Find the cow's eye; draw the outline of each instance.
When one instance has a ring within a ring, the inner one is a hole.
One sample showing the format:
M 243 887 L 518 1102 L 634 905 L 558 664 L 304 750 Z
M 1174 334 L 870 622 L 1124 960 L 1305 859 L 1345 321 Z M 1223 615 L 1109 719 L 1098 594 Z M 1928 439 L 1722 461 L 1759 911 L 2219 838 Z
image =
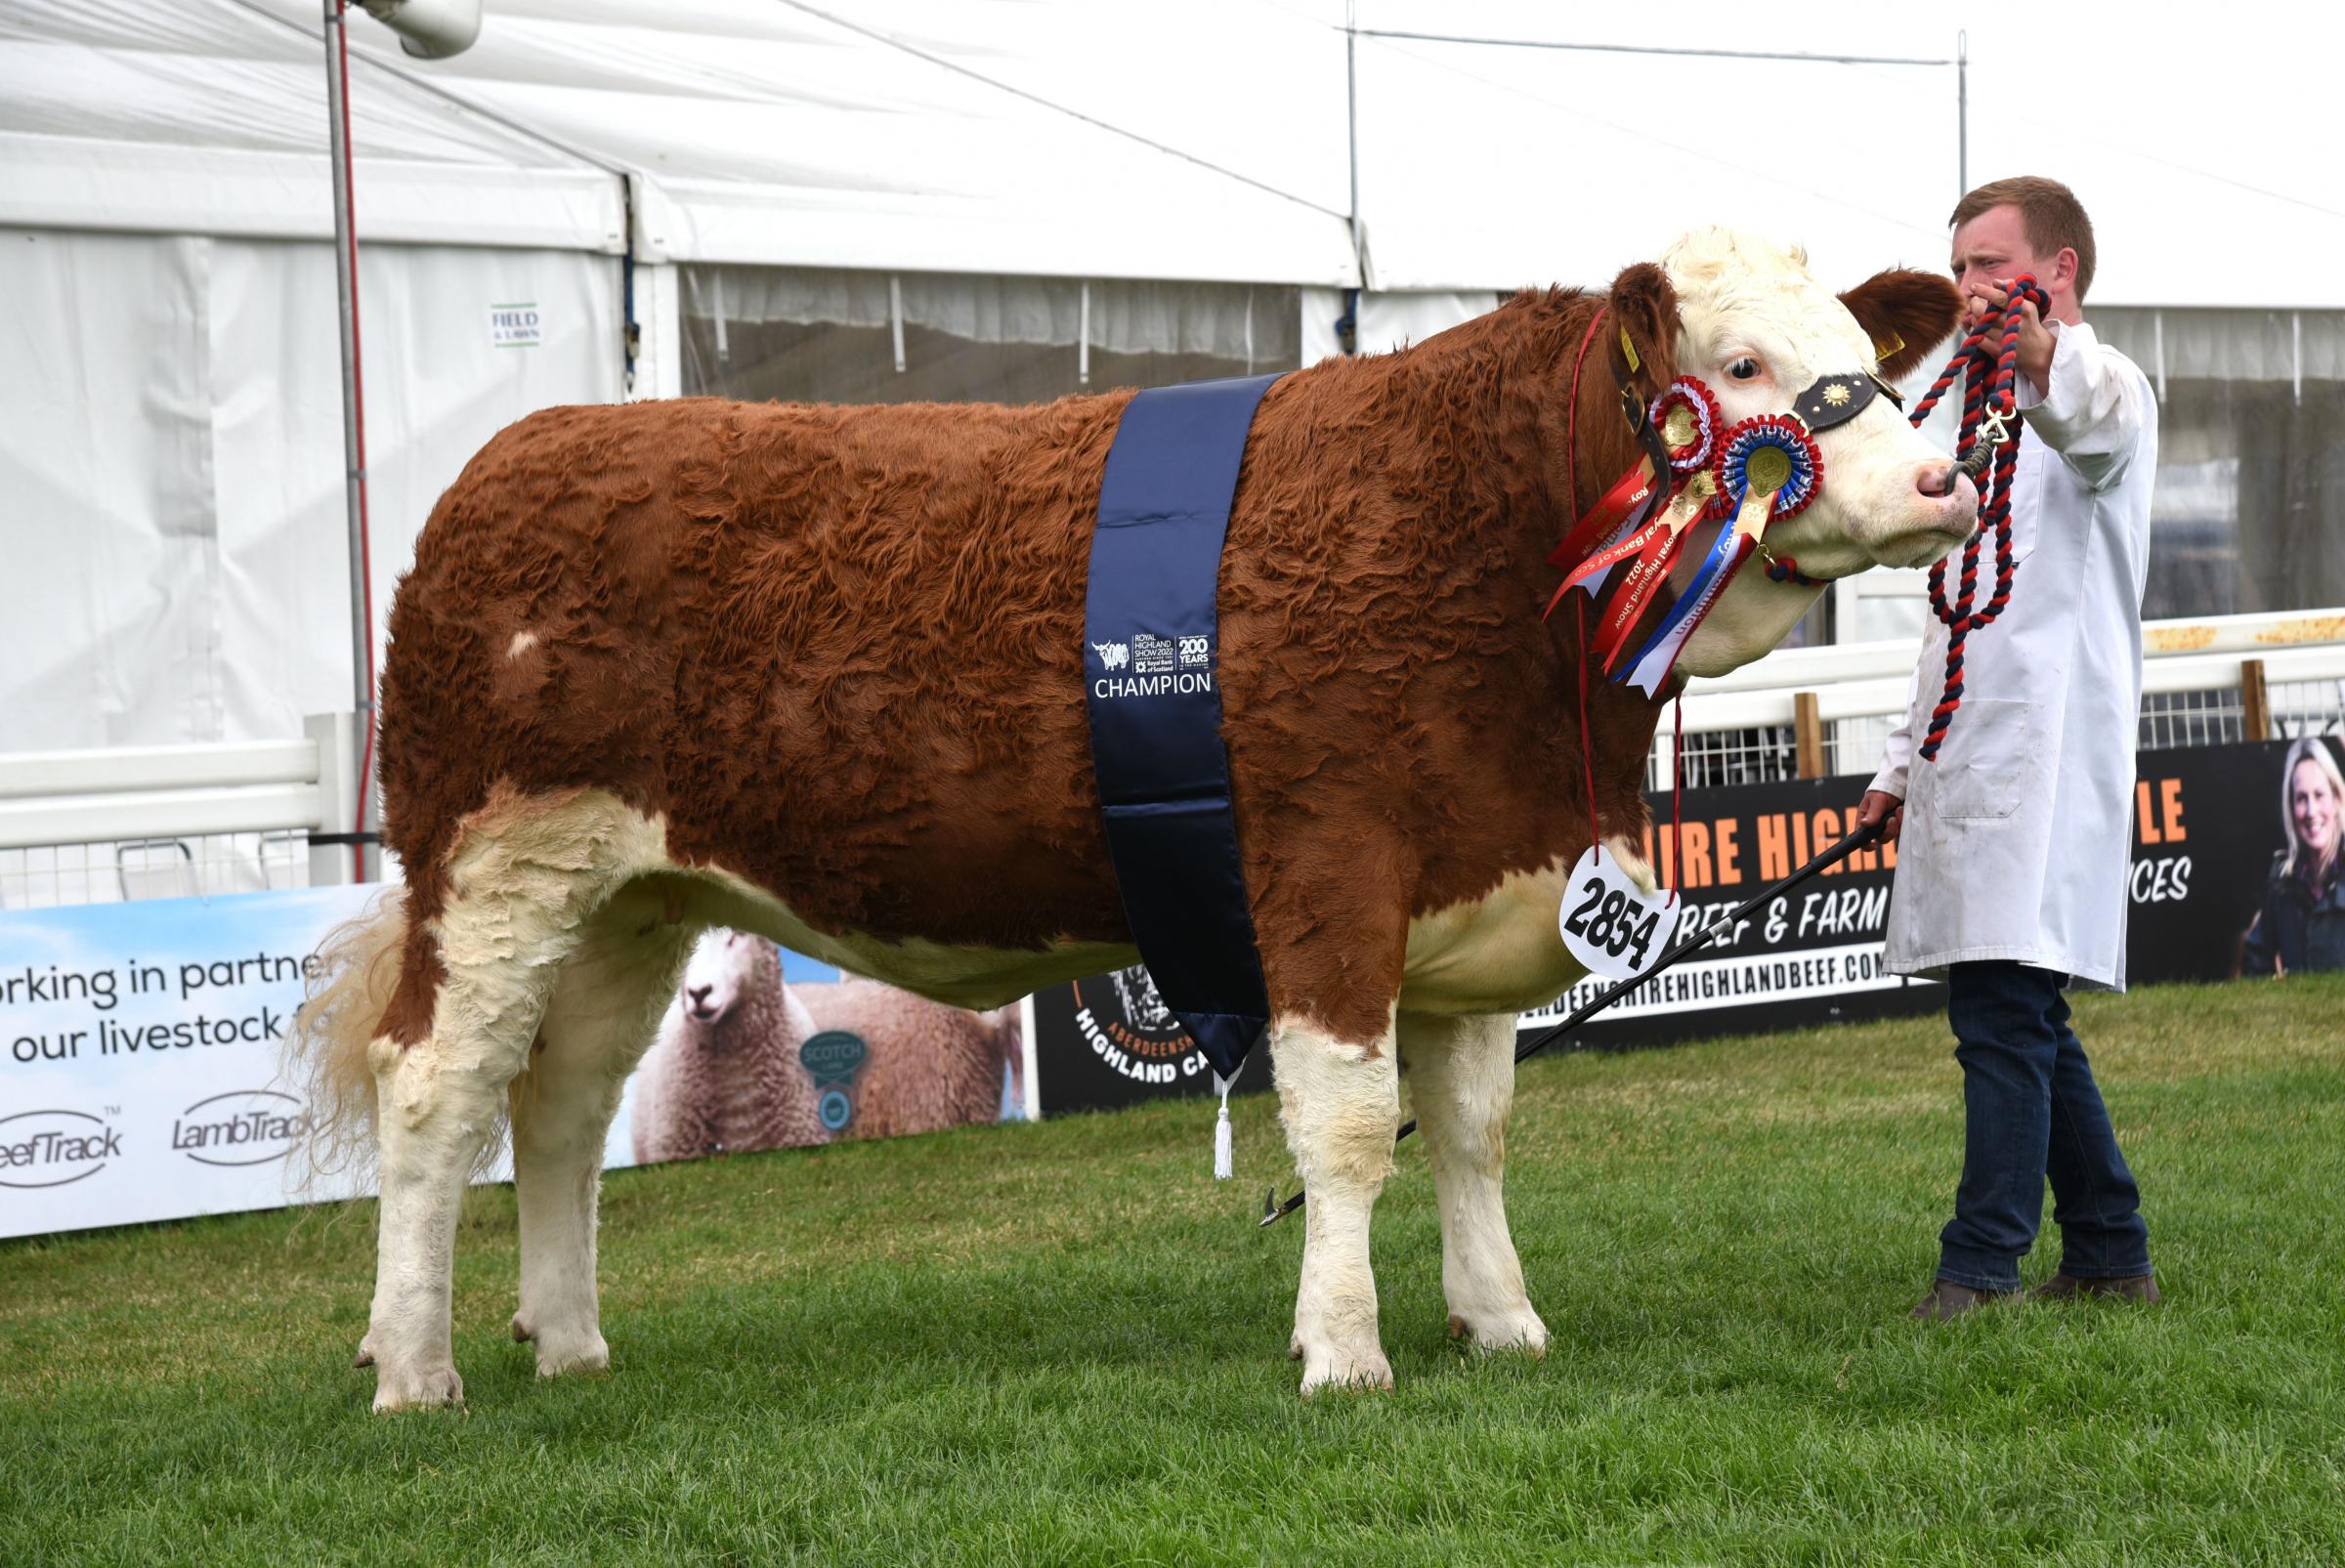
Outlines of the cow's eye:
M 1756 378 L 1760 373 L 1760 365 L 1754 357 L 1745 356 L 1730 362 L 1726 369 L 1729 377 L 1738 381 L 1748 381 Z

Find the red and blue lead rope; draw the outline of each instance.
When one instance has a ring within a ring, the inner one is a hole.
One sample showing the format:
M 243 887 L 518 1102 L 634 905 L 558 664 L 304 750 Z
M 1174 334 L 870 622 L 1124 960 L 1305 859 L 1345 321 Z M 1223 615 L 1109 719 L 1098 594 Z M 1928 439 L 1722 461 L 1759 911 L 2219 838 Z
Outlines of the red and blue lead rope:
M 1928 585 L 1933 612 L 1949 632 L 1943 687 L 1918 752 L 1924 761 L 1935 760 L 1962 698 L 1965 649 L 1969 632 L 1993 622 L 2008 605 L 2016 570 L 2011 534 L 2011 489 L 2020 441 L 2014 402 L 2017 347 L 2024 318 L 2021 301 L 2032 302 L 2040 314 L 2050 306 L 2046 291 L 2029 275 L 2014 279 L 2004 309 L 1983 318 L 1963 342 L 1909 418 L 1918 427 L 1960 374 L 1965 380 L 1965 400 L 1956 462 L 1967 472 L 1980 475 L 1991 461 L 1993 474 L 1978 526 L 1964 547 L 1956 597 L 1950 604 L 1944 590 L 1945 560 L 1932 567 Z M 1996 541 L 1993 592 L 1983 608 L 1976 608 L 1981 546 L 1991 530 Z M 1975 460 L 1976 449 L 1982 438 L 1993 438 L 1992 450 Z

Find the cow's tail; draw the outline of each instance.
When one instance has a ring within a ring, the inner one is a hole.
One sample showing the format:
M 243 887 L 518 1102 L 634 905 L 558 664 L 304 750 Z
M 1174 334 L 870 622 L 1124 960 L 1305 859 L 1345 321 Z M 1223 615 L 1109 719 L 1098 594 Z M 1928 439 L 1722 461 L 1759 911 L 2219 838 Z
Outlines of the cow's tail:
M 285 1033 L 279 1077 L 302 1097 L 307 1114 L 307 1133 L 291 1164 L 297 1187 L 314 1190 L 347 1173 L 364 1174 L 373 1163 L 377 1082 L 369 1049 L 400 981 L 408 923 L 406 888 L 391 885 L 361 914 L 328 933 L 310 968 L 306 998 Z

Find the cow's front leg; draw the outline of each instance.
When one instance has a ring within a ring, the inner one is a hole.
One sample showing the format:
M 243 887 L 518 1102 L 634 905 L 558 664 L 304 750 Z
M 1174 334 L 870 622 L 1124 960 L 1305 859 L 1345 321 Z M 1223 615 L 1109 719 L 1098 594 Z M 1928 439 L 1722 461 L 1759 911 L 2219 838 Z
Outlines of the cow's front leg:
M 1512 1015 L 1452 1017 L 1403 1013 L 1397 1021 L 1397 1037 L 1409 1075 L 1411 1108 L 1421 1123 L 1434 1172 L 1443 1239 L 1443 1281 L 1450 1332 L 1481 1350 L 1521 1349 L 1540 1355 L 1547 1348 L 1548 1331 L 1527 1300 L 1521 1269 L 1509 1231 L 1502 1195 L 1506 1127 L 1514 1090 L 1515 1021 Z
M 1389 1387 L 1393 1378 L 1379 1338 L 1377 1293 L 1370 1261 L 1370 1223 L 1374 1203 L 1391 1166 L 1398 1113 L 1398 1075 L 1394 1039 L 1389 1023 L 1381 1038 L 1346 1041 L 1303 1021 L 1273 1025 L 1271 1046 L 1284 1127 L 1307 1193 L 1305 1244 L 1291 1354 L 1305 1363 L 1301 1390 L 1306 1397 L 1325 1386 Z

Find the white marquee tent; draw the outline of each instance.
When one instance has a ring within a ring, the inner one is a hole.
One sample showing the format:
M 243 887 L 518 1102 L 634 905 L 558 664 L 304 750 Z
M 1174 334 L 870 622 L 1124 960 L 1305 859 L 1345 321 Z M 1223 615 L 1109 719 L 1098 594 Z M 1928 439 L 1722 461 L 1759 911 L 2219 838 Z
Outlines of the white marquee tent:
M 1073 0 L 490 0 L 480 44 L 451 62 L 414 62 L 354 9 L 352 81 L 376 614 L 435 494 L 494 429 L 537 405 L 721 386 L 692 369 L 699 337 L 777 322 L 1062 349 L 1297 364 L 1330 351 L 1354 288 L 1363 349 L 1438 329 L 1525 282 L 1599 282 L 1694 221 L 1729 221 L 1803 240 L 1827 277 L 1938 261 L 1958 175 L 1952 68 L 1491 48 L 1391 33 L 1440 31 L 1644 44 L 1624 20 L 1468 4 L 1366 4 L 1353 56 L 1340 0 L 1103 6 Z M 323 68 L 317 0 L 191 0 L 140 8 L 0 0 L 0 529 L 12 570 L 0 577 L 0 748 L 277 736 L 348 699 L 346 579 Z M 2254 311 L 2259 375 L 2339 375 L 2344 223 L 2310 171 L 2239 180 L 2180 159 L 2184 133 L 2232 155 L 2220 124 L 2125 135 L 2043 130 L 2041 80 L 1982 48 L 1971 75 L 1971 177 L 2018 172 L 2041 155 L 2095 205 L 2106 259 L 2095 304 Z M 1950 57 L 1950 29 L 1851 9 L 1804 23 L 1851 54 Z M 2175 211 L 2260 241 L 2252 266 L 2171 241 Z M 1722 9 L 1702 35 L 1721 48 L 1786 47 L 1751 15 Z M 2240 333 L 2179 327 L 2161 353 L 2234 357 Z M 1350 112 L 1355 82 L 1360 248 L 1354 245 Z

